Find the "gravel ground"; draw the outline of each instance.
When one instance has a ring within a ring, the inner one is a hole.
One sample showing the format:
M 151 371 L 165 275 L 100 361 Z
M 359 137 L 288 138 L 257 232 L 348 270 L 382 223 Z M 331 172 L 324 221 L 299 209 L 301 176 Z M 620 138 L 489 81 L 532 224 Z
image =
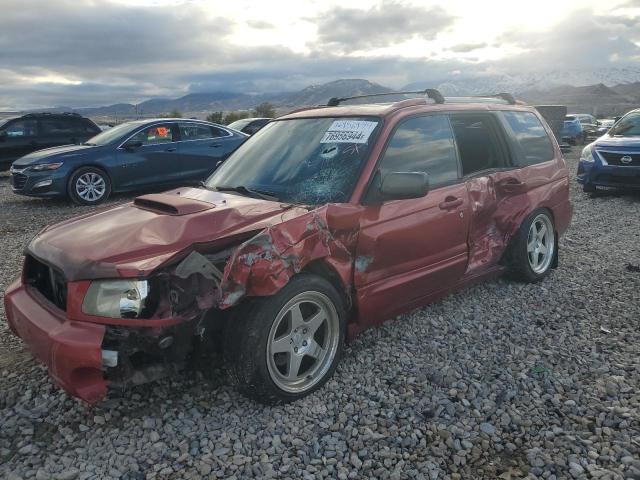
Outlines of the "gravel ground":
M 0 310 L 0 477 L 9 479 L 200 478 L 487 478 L 640 478 L 640 334 L 640 196 L 631 194 L 588 197 L 574 185 L 572 195 L 576 213 L 571 228 L 560 243 L 560 268 L 538 285 L 523 285 L 502 278 L 452 295 L 440 302 L 386 323 L 382 328 L 366 333 L 350 346 L 333 379 L 318 392 L 295 404 L 266 408 L 244 398 L 231 389 L 222 375 L 214 384 L 193 373 L 124 392 L 114 392 L 100 405 L 92 409 L 58 390 L 10 333 Z M 87 210 L 62 203 L 13 197 L 6 177 L 0 177 L 0 238 L 3 254 L 0 260 L 0 289 L 4 289 L 20 268 L 22 247 L 43 225 Z M 573 172 L 576 164 L 575 153 L 568 158 Z

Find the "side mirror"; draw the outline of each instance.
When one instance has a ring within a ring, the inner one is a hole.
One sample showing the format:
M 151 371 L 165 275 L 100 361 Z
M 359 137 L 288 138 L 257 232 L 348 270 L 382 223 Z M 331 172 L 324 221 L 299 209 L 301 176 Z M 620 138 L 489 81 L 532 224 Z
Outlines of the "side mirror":
M 429 190 L 429 185 L 428 174 L 421 172 L 390 172 L 384 176 L 381 183 L 380 192 L 385 200 L 405 199 L 420 198 L 425 196 Z
M 0 142 L 4 142 L 7 138 L 8 136 L 7 132 L 3 130 L 4 131 L 0 131 Z
M 134 150 L 141 147 L 144 144 L 140 141 L 131 140 L 126 143 L 125 142 L 124 148 L 127 150 Z

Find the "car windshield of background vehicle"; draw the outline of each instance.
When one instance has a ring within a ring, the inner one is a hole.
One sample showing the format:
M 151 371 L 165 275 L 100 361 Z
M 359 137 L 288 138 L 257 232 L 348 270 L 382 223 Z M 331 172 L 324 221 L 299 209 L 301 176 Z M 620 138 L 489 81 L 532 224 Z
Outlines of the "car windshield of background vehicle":
M 135 130 L 140 127 L 140 123 L 123 123 L 100 133 L 86 141 L 85 145 L 106 145 L 131 133 Z
M 623 118 L 614 126 L 610 132 L 610 135 L 615 136 L 627 137 L 632 136 L 640 136 L 640 113 L 629 115 Z
M 379 120 L 375 118 L 348 118 L 344 117 L 283 120 L 269 124 L 259 131 L 237 150 L 206 182 L 207 188 L 226 187 L 240 187 L 265 192 L 277 197 L 279 201 L 312 205 L 333 202 L 339 203 L 348 201 L 360 173 L 378 134 Z

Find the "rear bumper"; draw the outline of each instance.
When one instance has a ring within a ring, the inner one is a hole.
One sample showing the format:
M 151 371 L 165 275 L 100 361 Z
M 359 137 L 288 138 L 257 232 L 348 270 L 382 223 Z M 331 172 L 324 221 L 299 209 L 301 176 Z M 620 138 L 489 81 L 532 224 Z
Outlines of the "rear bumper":
M 14 333 L 23 339 L 32 353 L 38 360 L 47 365 L 49 373 L 55 382 L 70 394 L 92 404 L 96 403 L 106 396 L 107 385 L 102 368 L 102 356 L 101 347 L 105 332 L 105 327 L 94 323 L 70 321 L 35 290 L 24 284 L 19 278 L 9 286 L 4 297 L 5 310 L 9 326 Z

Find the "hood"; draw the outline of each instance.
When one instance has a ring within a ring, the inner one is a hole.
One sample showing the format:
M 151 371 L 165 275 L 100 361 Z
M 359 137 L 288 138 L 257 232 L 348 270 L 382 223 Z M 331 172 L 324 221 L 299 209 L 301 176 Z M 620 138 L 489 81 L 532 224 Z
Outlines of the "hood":
M 119 205 L 68 220 L 46 228 L 32 240 L 27 249 L 28 253 L 61 270 L 69 281 L 87 279 L 144 276 L 182 252 L 188 252 L 194 244 L 220 244 L 221 249 L 237 237 L 242 237 L 271 225 L 275 225 L 307 213 L 308 209 L 269 201 L 195 188 L 182 188 L 161 194 L 138 197 L 135 201 Z
M 623 150 L 627 148 L 633 150 L 640 149 L 640 136 L 628 137 L 617 137 L 606 134 L 594 141 L 596 148 L 605 147 L 615 147 Z
M 53 147 L 35 151 L 24 156 L 14 162 L 13 165 L 18 168 L 43 163 L 46 161 L 53 160 L 57 161 L 78 156 L 85 154 L 89 150 L 93 150 L 103 148 L 102 146 L 79 145 L 73 144 L 72 145 L 68 145 Z

